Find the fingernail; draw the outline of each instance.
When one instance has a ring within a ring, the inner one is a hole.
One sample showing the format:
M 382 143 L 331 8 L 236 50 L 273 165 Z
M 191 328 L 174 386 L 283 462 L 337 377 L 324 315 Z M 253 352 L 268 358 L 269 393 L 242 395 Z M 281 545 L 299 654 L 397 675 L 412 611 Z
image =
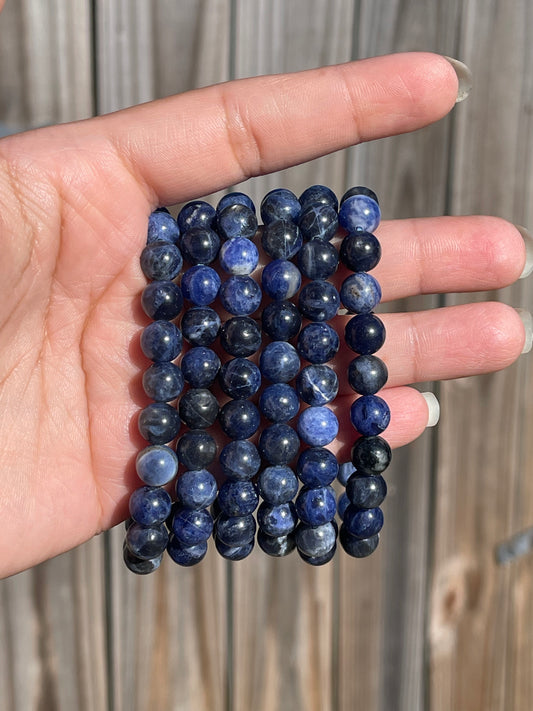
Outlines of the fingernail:
M 516 310 L 520 317 L 523 323 L 525 331 L 525 342 L 522 350 L 522 354 L 530 352 L 532 348 L 533 344 L 533 318 L 530 312 L 525 309 L 517 308 Z
M 472 86 L 472 74 L 469 68 L 465 64 L 454 58 L 445 55 L 445 59 L 451 64 L 455 71 L 458 79 L 458 92 L 457 94 L 456 103 L 462 102 L 470 93 Z
M 426 401 L 428 408 L 428 419 L 426 427 L 431 427 L 435 426 L 438 422 L 440 417 L 440 405 L 438 400 L 434 393 L 428 391 L 421 393 Z
M 519 278 L 521 279 L 526 277 L 530 275 L 533 271 L 533 237 L 529 231 L 525 227 L 518 225 L 514 225 L 519 232 L 524 240 L 526 251 L 526 259 L 524 267 L 522 272 Z

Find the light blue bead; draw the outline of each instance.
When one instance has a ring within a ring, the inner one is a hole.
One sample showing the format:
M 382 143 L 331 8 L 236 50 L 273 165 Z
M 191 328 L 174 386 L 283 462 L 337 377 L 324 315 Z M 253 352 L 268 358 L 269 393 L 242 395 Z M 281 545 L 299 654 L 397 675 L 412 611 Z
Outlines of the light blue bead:
M 145 448 L 138 453 L 136 460 L 136 470 L 139 477 L 143 482 L 150 486 L 163 486 L 172 480 L 176 475 L 178 468 L 178 459 L 176 453 L 168 447 L 163 445 L 153 445 Z
M 373 276 L 365 272 L 357 272 L 346 278 L 341 286 L 340 297 L 343 304 L 348 311 L 358 314 L 369 313 L 379 304 L 382 294 L 380 285 Z
M 242 237 L 237 237 L 224 242 L 221 246 L 219 253 L 219 263 L 222 269 L 229 274 L 242 276 L 251 274 L 256 269 L 259 259 L 259 253 L 255 244 L 249 239 Z
M 378 203 L 366 195 L 361 194 L 354 195 L 344 200 L 340 208 L 338 217 L 340 226 L 351 233 L 362 230 L 373 233 L 379 225 L 381 217 L 381 213 Z
M 338 421 L 334 413 L 328 407 L 309 407 L 302 412 L 298 419 L 297 431 L 301 439 L 311 446 L 324 446 L 334 440 L 338 433 L 339 426 Z
M 277 259 L 268 263 L 263 270 L 262 275 L 262 285 L 265 292 L 273 299 L 277 301 L 289 299 L 297 293 L 301 285 L 301 275 L 299 269 L 290 261 L 283 259 Z

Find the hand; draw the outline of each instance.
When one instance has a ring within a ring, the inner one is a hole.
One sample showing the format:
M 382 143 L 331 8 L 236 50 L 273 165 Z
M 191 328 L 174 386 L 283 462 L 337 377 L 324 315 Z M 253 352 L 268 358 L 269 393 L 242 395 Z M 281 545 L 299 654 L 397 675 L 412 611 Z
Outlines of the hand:
M 0 575 L 11 574 L 70 548 L 126 518 L 128 495 L 138 484 L 133 461 L 143 443 L 131 422 L 140 408 L 131 393 L 142 367 L 135 341 L 140 330 L 138 297 L 144 283 L 138 260 L 145 241 L 148 215 L 158 205 L 182 202 L 262 174 L 296 164 L 355 143 L 417 129 L 442 117 L 454 106 L 458 84 L 453 67 L 440 56 L 419 53 L 379 58 L 296 74 L 244 80 L 195 91 L 90 120 L 34 131 L 0 140 L 0 287 L 0 468 L 2 472 Z M 519 356 L 525 341 L 523 324 L 514 310 L 500 303 L 482 303 L 416 314 L 394 314 L 385 318 L 389 336 L 381 354 L 389 364 L 390 380 L 384 395 L 393 410 L 387 437 L 394 447 L 410 442 L 422 432 L 429 417 L 426 402 L 416 390 L 404 387 L 414 381 L 455 377 L 504 368 Z M 525 244 L 515 228 L 499 219 L 467 217 L 388 222 L 378 229 L 385 255 L 375 274 L 382 284 L 385 300 L 421 293 L 499 288 L 517 279 L 525 264 Z M 345 392 L 346 405 L 353 395 Z

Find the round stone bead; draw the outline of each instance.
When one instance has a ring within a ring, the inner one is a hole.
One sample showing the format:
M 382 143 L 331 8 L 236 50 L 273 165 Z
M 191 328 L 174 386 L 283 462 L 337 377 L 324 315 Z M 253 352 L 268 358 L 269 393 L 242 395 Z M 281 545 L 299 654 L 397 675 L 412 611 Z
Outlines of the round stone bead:
M 305 367 L 301 370 L 296 379 L 296 390 L 300 398 L 309 405 L 316 406 L 324 405 L 334 400 L 337 394 L 339 386 L 337 375 L 329 366 L 313 364 Z
M 290 261 L 283 259 L 275 259 L 267 264 L 264 268 L 262 274 L 262 286 L 265 293 L 273 299 L 279 301 L 289 299 L 297 293 L 301 285 L 301 275 L 299 269 Z
M 343 201 L 340 207 L 338 215 L 339 225 L 350 233 L 358 231 L 374 232 L 378 226 L 381 218 L 380 208 L 376 201 L 366 195 L 359 194 L 350 196 Z
M 372 199 L 379 204 L 379 202 L 376 193 L 369 188 L 362 186 L 355 186 L 346 191 L 342 197 L 340 204 L 343 205 L 344 201 L 350 197 L 357 195 L 364 195 Z
M 357 399 L 352 405 L 350 411 L 350 418 L 354 427 L 361 435 L 368 436 L 373 436 L 378 435 L 386 429 L 390 422 L 390 409 L 386 402 L 381 398 L 375 395 L 365 395 Z
M 264 251 L 273 259 L 290 259 L 296 255 L 304 242 L 299 228 L 294 222 L 287 220 L 278 220 L 266 225 L 262 233 L 261 240 Z
M 334 285 L 329 282 L 322 280 L 313 280 L 307 284 L 301 289 L 298 300 L 298 306 L 302 316 L 312 321 L 329 321 L 336 315 L 340 304 L 340 299 L 339 294 Z
M 192 429 L 183 434 L 178 442 L 176 449 L 179 461 L 190 470 L 203 469 L 211 464 L 215 458 L 217 450 L 216 443 L 212 436 L 206 431 L 201 429 L 197 430 Z
M 182 277 L 181 285 L 183 296 L 197 306 L 207 306 L 216 299 L 221 283 L 220 277 L 215 270 L 208 266 L 202 265 L 196 265 L 185 271 Z
M 192 348 L 183 355 L 180 366 L 184 379 L 194 388 L 206 388 L 210 386 L 216 378 L 221 366 L 220 360 L 218 356 L 212 349 L 202 346 L 198 346 Z
M 261 465 L 261 458 L 255 445 L 249 441 L 243 440 L 235 440 L 224 446 L 220 454 L 219 460 L 221 465 L 222 470 L 226 477 L 233 480 L 251 480 L 257 473 Z
M 183 507 L 179 507 L 174 514 L 172 521 L 172 532 L 178 540 L 183 546 L 193 546 L 208 540 L 213 530 L 213 520 L 210 513 L 205 509 L 191 509 Z
M 274 557 L 283 557 L 289 554 L 294 550 L 296 545 L 294 533 L 291 533 L 285 536 L 273 537 L 268 535 L 260 529 L 257 535 L 257 541 L 261 549 L 268 555 Z
M 337 231 L 338 227 L 338 217 L 337 212 L 332 206 L 324 204 L 315 204 L 308 207 L 301 213 L 298 223 L 304 240 L 313 240 L 328 241 L 332 239 Z
M 362 355 L 353 359 L 350 364 L 348 370 L 348 380 L 350 385 L 354 391 L 362 395 L 372 395 L 379 391 L 386 383 L 388 378 L 388 371 L 384 362 L 376 356 L 370 355 Z
M 297 464 L 296 470 L 299 477 L 303 484 L 308 487 L 322 487 L 327 486 L 333 482 L 338 473 L 339 466 L 335 455 L 327 449 L 320 447 L 314 447 L 304 450 L 300 455 Z
M 217 233 L 212 229 L 208 227 L 194 227 L 183 234 L 181 238 L 180 245 L 184 257 L 191 265 L 208 265 L 216 259 L 220 246 L 220 239 Z
M 157 445 L 165 444 L 173 440 L 178 434 L 180 427 L 180 418 L 175 408 L 163 402 L 156 402 L 148 405 L 140 412 L 138 423 L 139 431 L 142 437 L 152 444 Z
M 240 357 L 228 361 L 222 365 L 219 375 L 219 382 L 223 391 L 233 399 L 247 399 L 253 396 L 259 389 L 261 385 L 261 373 L 257 365 L 251 361 L 245 358 Z
M 164 525 L 142 526 L 138 523 L 134 523 L 127 529 L 125 540 L 127 546 L 130 552 L 137 558 L 146 560 L 155 558 L 163 553 L 166 548 L 168 541 L 168 531 Z
M 156 487 L 142 486 L 135 490 L 131 495 L 129 501 L 129 509 L 131 517 L 138 523 L 144 526 L 150 526 L 162 524 L 167 518 L 170 513 L 172 501 L 166 490 L 161 487 Z
M 297 350 L 301 357 L 313 364 L 321 364 L 325 363 L 333 358 L 339 349 L 340 341 L 338 334 L 330 325 L 322 322 L 307 324 L 300 332 L 297 342 Z
M 208 346 L 216 340 L 221 324 L 220 316 L 210 307 L 194 307 L 185 311 L 181 321 L 181 328 L 183 333 L 183 337 L 193 346 Z
M 216 525 L 216 537 L 223 543 L 228 546 L 241 546 L 247 544 L 254 538 L 256 529 L 256 523 L 254 517 L 250 514 L 243 516 L 229 516 L 222 514 L 217 518 Z
M 340 528 L 339 537 L 342 547 L 348 555 L 358 558 L 363 558 L 372 554 L 377 548 L 379 541 L 379 533 L 369 538 L 360 539 L 350 534 L 346 527 L 343 524 Z
M 358 473 L 370 475 L 381 474 L 389 465 L 391 461 L 392 455 L 390 446 L 386 440 L 378 435 L 373 437 L 363 437 L 356 441 L 352 449 L 351 456 L 352 462 Z
M 262 313 L 262 327 L 264 332 L 271 338 L 276 341 L 287 341 L 297 335 L 300 329 L 302 320 L 301 316 L 296 306 L 290 301 L 275 301 L 268 304 L 264 309 Z
M 194 388 L 187 391 L 180 399 L 178 409 L 181 420 L 191 429 L 206 429 L 213 425 L 217 418 L 219 410 L 218 402 L 216 398 L 209 390 L 201 388 Z
M 330 205 L 336 212 L 338 208 L 338 202 L 335 194 L 329 187 L 319 184 L 308 187 L 300 196 L 299 200 L 303 211 L 311 205 L 321 204 Z
M 144 274 L 148 279 L 155 280 L 172 280 L 179 274 L 183 265 L 183 259 L 180 250 L 175 244 L 165 241 L 156 241 L 148 244 L 143 250 L 141 254 L 140 261 L 141 268 Z
M 217 484 L 215 479 L 211 473 L 205 469 L 201 468 L 184 472 L 176 481 L 176 497 L 183 507 L 191 509 L 204 509 L 208 507 L 215 501 L 217 494 Z
M 340 296 L 342 302 L 346 309 L 351 312 L 361 314 L 370 312 L 377 306 L 381 299 L 381 287 L 375 278 L 371 275 L 365 272 L 359 272 L 350 275 L 344 281 L 341 287 Z
M 330 521 L 335 517 L 336 511 L 336 497 L 335 492 L 331 486 L 313 488 L 303 487 L 300 491 L 296 499 L 296 511 L 299 518 L 303 523 L 313 526 L 321 525 Z
M 212 227 L 215 219 L 216 213 L 215 209 L 207 202 L 199 200 L 188 202 L 180 211 L 177 217 L 177 223 L 180 230 L 183 233 L 195 227 Z
M 225 544 L 217 537 L 215 539 L 215 544 L 217 551 L 224 559 L 232 561 L 239 561 L 249 556 L 253 549 L 256 541 L 253 538 L 248 542 L 242 545 L 237 546 L 233 546 Z
M 177 357 L 181 350 L 182 346 L 182 338 L 180 330 L 172 323 L 167 321 L 162 320 L 151 323 L 144 328 L 141 334 L 140 342 L 141 348 L 145 356 L 156 362 L 172 361 Z
M 249 239 L 253 239 L 258 228 L 258 224 L 255 212 L 248 206 L 238 203 L 234 203 L 226 206 L 217 213 L 217 228 L 220 235 L 224 240 L 229 240 L 233 238 L 241 237 Z
M 352 504 L 358 508 L 365 509 L 374 508 L 380 506 L 387 494 L 387 486 L 385 481 L 381 475 L 365 476 L 356 474 L 351 476 L 347 483 L 346 490 L 347 497 Z
M 338 253 L 335 247 L 329 242 L 325 242 L 313 240 L 304 244 L 298 254 L 298 265 L 302 273 L 309 278 L 323 280 L 327 279 L 336 271 L 339 261 Z
M 357 538 L 363 539 L 372 537 L 380 531 L 384 522 L 382 510 L 378 507 L 367 509 L 360 509 L 351 504 L 345 509 L 343 520 L 343 525 L 350 534 Z
M 263 376 L 274 383 L 286 383 L 293 379 L 298 373 L 300 366 L 300 359 L 297 351 L 292 345 L 284 341 L 275 341 L 268 344 L 263 350 L 260 357 L 260 369 Z
M 232 439 L 248 439 L 256 432 L 260 424 L 260 415 L 256 406 L 248 400 L 241 399 L 228 401 L 220 410 L 219 417 L 220 424 L 225 434 Z
M 337 437 L 339 426 L 337 418 L 333 412 L 328 408 L 323 406 L 315 407 L 312 406 L 302 411 L 298 419 L 297 430 L 300 437 L 304 442 L 312 446 L 323 446 L 333 441 Z
M 314 557 L 325 555 L 335 546 L 337 533 L 336 528 L 332 522 L 328 522 L 316 527 L 305 524 L 299 524 L 295 531 L 296 542 L 299 552 L 307 556 Z
M 276 465 L 285 465 L 292 461 L 298 453 L 300 446 L 300 441 L 298 435 L 295 430 L 288 425 L 283 423 L 278 423 L 266 428 L 262 431 L 259 439 L 258 448 L 261 456 L 271 464 Z
M 217 216 L 229 205 L 237 204 L 244 205 L 251 209 L 255 213 L 256 211 L 254 203 L 249 196 L 244 193 L 236 191 L 233 191 L 223 196 L 218 202 L 216 210 Z
M 277 220 L 291 220 L 296 221 L 301 213 L 301 206 L 299 201 L 295 194 L 287 189 L 279 188 L 273 190 L 266 194 L 261 203 L 260 208 L 261 219 L 265 225 Z
M 145 448 L 139 452 L 136 458 L 136 471 L 140 479 L 146 484 L 150 486 L 162 486 L 168 483 L 176 476 L 178 468 L 178 458 L 175 452 L 167 446 L 157 445 L 153 445 Z
M 247 316 L 256 311 L 260 305 L 262 297 L 261 289 L 259 285 L 254 279 L 249 276 L 241 276 L 233 275 L 220 285 L 219 294 L 221 303 L 224 309 L 233 315 L 238 316 Z
M 126 566 L 133 573 L 140 575 L 150 574 L 159 568 L 162 560 L 162 554 L 154 558 L 145 560 L 135 557 L 125 545 L 123 551 L 123 559 Z
M 296 527 L 298 520 L 294 504 L 291 501 L 286 503 L 276 505 L 272 505 L 264 502 L 260 505 L 257 511 L 257 520 L 259 528 L 266 534 L 273 537 L 285 536 L 291 533 Z
M 222 484 L 218 493 L 218 501 L 221 512 L 229 516 L 242 516 L 252 514 L 257 507 L 259 500 L 255 485 L 250 481 L 234 481 L 228 480 Z
M 276 423 L 287 422 L 297 415 L 299 410 L 300 404 L 297 392 L 291 387 L 284 383 L 276 383 L 265 388 L 260 397 L 259 402 L 259 408 L 263 416 L 272 422 Z
M 261 471 L 258 480 L 258 488 L 260 496 L 269 504 L 276 505 L 287 503 L 295 497 L 298 491 L 298 480 L 291 468 L 285 465 L 272 466 L 266 467 Z
M 379 263 L 381 256 L 381 248 L 379 240 L 372 234 L 368 232 L 360 231 L 346 236 L 343 240 L 340 249 L 339 257 L 343 264 L 353 272 L 366 272 L 371 270 Z
M 342 521 L 346 508 L 350 505 L 350 501 L 345 491 L 340 496 L 337 503 L 337 511 L 339 516 Z
M 147 285 L 144 289 L 141 296 L 141 304 L 143 309 L 148 316 L 155 320 L 171 320 L 177 317 L 183 308 L 183 297 L 180 287 L 172 281 L 154 281 Z
M 255 321 L 249 317 L 243 316 L 230 318 L 222 325 L 220 332 L 220 342 L 224 350 L 231 355 L 237 357 L 246 357 L 251 355 L 257 351 L 261 345 L 261 332 Z
M 147 243 L 162 241 L 174 243 L 178 243 L 180 232 L 176 221 L 168 212 L 156 211 L 149 216 L 147 235 Z
M 226 272 L 233 275 L 248 275 L 256 269 L 259 259 L 259 253 L 255 244 L 249 239 L 242 237 L 236 237 L 223 243 L 221 246 L 219 254 L 219 263 L 222 269 Z
M 151 365 L 143 374 L 142 381 L 144 390 L 147 396 L 156 401 L 162 402 L 166 402 L 174 400 L 181 394 L 184 384 L 184 379 L 181 370 L 173 362 L 162 362 Z
M 348 481 L 350 477 L 356 470 L 354 466 L 351 461 L 350 462 L 346 462 L 339 465 L 339 470 L 337 476 L 338 481 L 342 486 L 346 487 Z
M 318 556 L 308 556 L 299 551 L 299 554 L 303 561 L 310 565 L 317 566 L 321 566 L 326 564 L 330 562 L 333 558 L 335 554 L 336 550 L 336 543 L 330 550 L 322 555 Z
M 171 535 L 167 548 L 167 552 L 174 562 L 183 567 L 189 567 L 197 564 L 205 557 L 208 547 L 207 541 L 203 541 L 193 546 L 184 546 L 177 537 Z
M 346 343 L 352 350 L 361 355 L 368 355 L 372 354 L 381 348 L 385 340 L 386 333 L 384 324 L 379 317 L 372 313 L 356 315 L 346 324 L 345 331 L 345 337 Z

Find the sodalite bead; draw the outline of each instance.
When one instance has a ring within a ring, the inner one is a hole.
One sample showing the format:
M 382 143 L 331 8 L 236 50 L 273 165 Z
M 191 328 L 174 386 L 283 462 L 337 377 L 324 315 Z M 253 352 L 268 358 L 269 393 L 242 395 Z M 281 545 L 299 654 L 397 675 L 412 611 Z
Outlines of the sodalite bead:
M 329 242 L 322 242 L 317 240 L 313 240 L 304 244 L 298 254 L 298 265 L 302 273 L 310 279 L 327 279 L 336 271 L 339 261 L 339 256 L 335 247 Z
M 337 478 L 340 484 L 345 487 L 350 477 L 356 470 L 354 465 L 350 462 L 346 462 L 339 465 L 339 469 L 338 473 Z
M 156 487 L 142 486 L 135 490 L 130 497 L 129 502 L 129 508 L 130 514 L 135 521 L 144 526 L 150 526 L 164 523 L 170 513 L 172 501 L 167 491 L 161 487 Z
M 189 430 L 183 434 L 177 444 L 176 449 L 179 461 L 190 470 L 203 469 L 211 464 L 215 458 L 217 450 L 216 443 L 212 436 L 204 430 Z
M 257 535 L 257 541 L 263 552 L 272 557 L 283 557 L 289 554 L 294 550 L 296 545 L 294 533 L 291 533 L 285 536 L 273 537 L 268 535 L 260 529 Z
M 215 209 L 209 203 L 199 200 L 188 202 L 180 211 L 177 217 L 177 223 L 180 230 L 183 233 L 195 227 L 212 227 L 216 214 Z
M 256 523 L 254 518 L 251 514 L 243 516 L 229 516 L 222 514 L 217 518 L 216 525 L 216 537 L 227 546 L 241 546 L 247 544 L 254 538 L 256 529 Z
M 177 317 L 183 308 L 183 298 L 180 287 L 172 281 L 154 281 L 147 285 L 144 289 L 141 296 L 141 304 L 143 309 L 148 316 L 155 320 L 171 320 Z
M 363 437 L 356 442 L 352 449 L 351 458 L 354 465 L 358 473 L 370 475 L 381 474 L 390 464 L 392 454 L 390 446 L 386 440 L 378 435 L 373 437 Z
M 193 546 L 208 540 L 213 530 L 213 520 L 210 513 L 205 509 L 191 509 L 183 507 L 179 507 L 174 514 L 172 521 L 172 532 L 178 540 L 183 546 Z
M 370 355 L 362 355 L 353 359 L 350 364 L 348 370 L 348 380 L 350 385 L 354 391 L 362 395 L 371 395 L 376 393 L 386 384 L 388 377 L 388 371 L 384 362 L 376 356 Z
M 260 424 L 260 415 L 256 406 L 250 400 L 231 400 L 224 405 L 220 411 L 219 416 L 219 421 L 225 434 L 232 439 L 248 439 L 256 432 Z
M 259 440 L 258 447 L 262 457 L 267 460 L 270 464 L 277 465 L 285 465 L 292 461 L 298 453 L 300 446 L 300 441 L 298 435 L 295 430 L 288 425 L 283 423 L 278 423 L 264 429 L 261 433 Z
M 336 543 L 330 550 L 323 554 L 319 556 L 308 556 L 299 551 L 299 554 L 303 561 L 310 565 L 317 566 L 321 566 L 326 564 L 330 562 L 333 558 L 335 554 L 336 550 Z
M 322 364 L 332 359 L 339 349 L 340 341 L 338 334 L 330 325 L 322 322 L 307 324 L 300 332 L 297 343 L 297 350 L 301 357 L 313 364 Z
M 183 234 L 181 238 L 180 245 L 184 257 L 191 265 L 196 265 L 200 264 L 207 265 L 214 261 L 217 257 L 220 246 L 220 239 L 217 233 L 209 227 L 194 227 Z
M 347 507 L 350 505 L 350 501 L 345 491 L 340 496 L 337 503 L 337 511 L 340 518 L 342 520 Z
M 264 332 L 271 338 L 276 341 L 287 341 L 297 335 L 301 326 L 302 318 L 296 306 L 291 301 L 282 301 L 278 302 L 272 302 L 265 307 L 262 313 L 262 327 Z
M 364 436 L 373 436 L 378 435 L 386 429 L 390 422 L 390 410 L 386 402 L 381 398 L 375 395 L 365 395 L 357 399 L 352 405 L 350 411 L 350 419 L 355 429 Z
M 155 401 L 166 402 L 176 399 L 181 394 L 184 384 L 184 379 L 181 370 L 173 362 L 163 362 L 161 363 L 155 363 L 146 370 L 143 374 L 142 381 L 144 390 L 147 396 Z
M 168 531 L 164 525 L 142 526 L 138 523 L 134 523 L 127 530 L 125 539 L 126 545 L 132 554 L 137 558 L 146 560 L 155 558 L 160 555 L 165 551 L 168 541 Z
M 230 481 L 223 482 L 218 493 L 218 501 L 221 512 L 229 516 L 243 516 L 253 513 L 258 505 L 259 500 L 255 485 L 250 481 Z
M 147 235 L 147 243 L 162 241 L 174 243 L 178 243 L 180 232 L 175 219 L 168 213 L 160 211 L 154 211 L 149 217 Z
M 285 536 L 293 532 L 298 522 L 294 504 L 290 502 L 274 505 L 263 502 L 259 507 L 257 511 L 257 520 L 259 528 L 266 534 L 273 537 Z
M 341 287 L 340 296 L 343 305 L 351 312 L 360 314 L 371 312 L 380 301 L 382 295 L 380 286 L 376 279 L 371 275 L 365 272 L 358 272 L 351 275 L 345 279 Z
M 329 408 L 325 407 L 316 407 L 312 406 L 303 410 L 298 419 L 297 430 L 300 437 L 303 441 L 312 446 L 323 446 L 333 441 L 338 433 L 339 426 L 337 418 Z
M 260 348 L 262 339 L 260 330 L 255 321 L 249 317 L 243 316 L 231 318 L 224 323 L 220 330 L 220 341 L 221 345 L 226 352 L 236 357 L 246 357 L 252 355 Z
M 179 274 L 183 265 L 183 259 L 180 251 L 178 247 L 170 242 L 162 241 L 156 241 L 149 244 L 144 248 L 141 254 L 140 261 L 141 268 L 144 274 L 148 279 L 155 280 L 172 280 Z
M 297 415 L 299 410 L 300 404 L 297 392 L 291 387 L 284 383 L 276 383 L 265 388 L 260 397 L 259 402 L 259 408 L 264 417 L 274 423 L 287 422 Z
M 260 208 L 261 218 L 265 226 L 274 221 L 283 219 L 296 221 L 301 213 L 301 206 L 299 201 L 295 194 L 287 189 L 279 188 L 273 190 L 266 194 L 261 203 Z
M 123 553 L 123 559 L 126 566 L 130 571 L 136 574 L 143 575 L 150 574 L 159 568 L 162 560 L 162 554 L 154 558 L 145 560 L 138 558 L 132 554 L 130 550 L 124 544 Z
M 225 560 L 236 561 L 242 560 L 250 555 L 255 545 L 255 541 L 253 538 L 245 544 L 233 546 L 225 544 L 217 537 L 215 539 L 215 544 L 217 551 Z
M 290 344 L 283 341 L 275 341 L 268 344 L 263 350 L 260 357 L 260 369 L 263 376 L 274 383 L 288 382 L 294 378 L 298 372 L 300 365 L 300 360 L 297 350 Z
M 233 315 L 238 316 L 247 316 L 256 311 L 261 302 L 262 296 L 261 289 L 257 282 L 249 276 L 241 276 L 233 275 L 220 285 L 219 294 L 221 303 L 224 309 Z
M 369 188 L 365 186 L 354 186 L 344 193 L 341 199 L 340 204 L 342 205 L 346 199 L 356 195 L 364 195 L 371 198 L 379 205 L 379 201 L 376 193 Z
M 217 399 L 208 389 L 200 388 L 191 388 L 180 398 L 178 409 L 180 418 L 190 429 L 206 429 L 213 425 L 217 418 L 219 412 L 219 408 Z
M 329 282 L 321 280 L 313 280 L 304 286 L 300 292 L 298 302 L 299 309 L 302 315 L 312 321 L 329 321 L 335 316 L 340 305 L 340 299 L 339 294 L 334 285 Z
M 336 497 L 335 492 L 331 486 L 326 486 L 322 487 L 311 488 L 305 487 L 301 489 L 296 499 L 296 511 L 301 521 L 305 524 L 313 526 L 321 525 L 330 521 L 335 517 L 336 511 Z
M 314 557 L 325 555 L 335 546 L 337 533 L 336 528 L 332 522 L 328 522 L 319 526 L 311 526 L 304 524 L 299 524 L 295 531 L 296 542 L 299 552 L 307 556 Z
M 351 504 L 345 509 L 343 520 L 343 524 L 346 530 L 354 537 L 362 539 L 369 538 L 377 534 L 382 528 L 384 520 L 382 510 L 378 507 L 367 509 L 360 509 Z
M 381 248 L 380 243 L 376 237 L 372 234 L 367 232 L 361 231 L 346 236 L 342 241 L 339 254 L 340 259 L 344 265 L 354 272 L 366 272 L 372 270 L 379 263 L 381 256 Z
M 215 501 L 217 494 L 217 484 L 215 479 L 210 472 L 202 468 L 203 469 L 190 470 L 185 472 L 177 479 L 176 486 L 176 495 L 179 502 L 185 507 L 191 509 L 203 509 L 208 507 Z
M 264 228 L 261 238 L 263 249 L 272 259 L 290 259 L 296 255 L 304 242 L 300 230 L 296 224 L 287 220 L 279 220 L 270 223 Z
M 183 567 L 189 567 L 197 564 L 205 557 L 208 547 L 207 541 L 203 541 L 193 546 L 184 546 L 177 537 L 171 535 L 167 548 L 167 552 L 174 562 Z
M 140 344 L 142 350 L 146 357 L 156 362 L 164 362 L 174 360 L 180 352 L 182 347 L 182 338 L 180 330 L 172 323 L 168 321 L 155 321 L 144 328 L 141 334 Z
M 311 205 L 323 204 L 331 206 L 336 212 L 338 208 L 338 202 L 335 194 L 329 187 L 318 184 L 309 187 L 301 194 L 299 200 L 303 211 Z
M 177 412 L 175 408 L 163 402 L 155 402 L 144 408 L 140 413 L 138 423 L 139 433 L 149 442 L 156 445 L 165 444 L 173 440 L 178 434 L 180 427 L 180 420 Z
M 291 468 L 285 465 L 279 465 L 266 467 L 261 471 L 258 481 L 258 488 L 260 496 L 268 503 L 273 505 L 277 505 L 289 502 L 295 497 L 298 491 L 298 480 Z
M 229 274 L 242 276 L 251 274 L 256 269 L 259 259 L 259 253 L 255 244 L 249 239 L 242 237 L 236 237 L 223 243 L 220 249 L 219 256 L 219 263 L 222 269 Z
M 323 204 L 318 204 L 307 207 L 301 214 L 298 222 L 302 235 L 305 240 L 315 240 L 328 241 L 333 238 L 338 228 L 338 217 L 337 212 L 332 206 Z
M 227 206 L 217 213 L 217 228 L 221 237 L 225 240 L 240 237 L 253 239 L 258 227 L 258 223 L 254 210 L 245 205 L 235 203 Z
M 267 295 L 273 299 L 279 301 L 291 298 L 297 293 L 301 285 L 301 275 L 299 269 L 290 261 L 283 259 L 275 259 L 264 267 L 262 274 L 262 286 Z
M 184 338 L 193 346 L 208 346 L 216 340 L 221 324 L 220 316 L 210 307 L 194 307 L 185 311 L 181 321 L 181 326 Z
M 351 504 L 358 508 L 365 509 L 374 508 L 380 506 L 387 494 L 387 486 L 385 481 L 381 475 L 365 476 L 356 474 L 351 476 L 347 483 L 346 490 L 346 494 Z
M 194 388 L 206 388 L 210 386 L 216 378 L 221 366 L 220 360 L 218 356 L 212 349 L 202 346 L 198 346 L 192 348 L 183 355 L 180 366 L 184 379 Z
M 259 389 L 261 385 L 261 373 L 257 365 L 248 359 L 240 357 L 227 361 L 221 368 L 219 375 L 219 382 L 223 391 L 232 398 L 237 399 L 246 399 L 252 397 Z
M 207 306 L 216 299 L 221 283 L 220 277 L 215 270 L 208 266 L 202 265 L 195 265 L 186 271 L 182 276 L 181 285 L 183 296 L 197 306 Z
M 150 486 L 163 486 L 172 480 L 176 475 L 178 468 L 178 458 L 175 452 L 167 446 L 157 445 L 153 445 L 145 448 L 138 453 L 136 460 L 136 471 L 140 479 L 146 484 Z
M 379 542 L 379 533 L 369 538 L 360 539 L 350 534 L 346 527 L 342 524 L 339 534 L 339 538 L 342 546 L 346 553 L 353 557 L 362 558 L 369 556 L 376 550 Z
M 236 440 L 225 445 L 221 451 L 219 460 L 221 465 L 222 470 L 226 477 L 233 480 L 251 480 L 257 473 L 261 465 L 261 458 L 257 449 L 253 443 L 246 440 Z
M 296 379 L 296 390 L 301 399 L 308 404 L 314 406 L 319 406 L 324 405 L 334 400 L 337 394 L 339 386 L 337 375 L 331 368 L 325 365 L 309 365 L 301 370 Z
M 303 484 L 308 487 L 320 487 L 327 486 L 333 482 L 338 472 L 339 467 L 335 455 L 327 449 L 320 447 L 314 447 L 304 450 L 300 455 L 297 464 L 296 470 L 299 477 Z
M 358 194 L 345 199 L 339 210 L 338 217 L 339 225 L 346 230 L 351 233 L 355 232 L 360 230 L 373 233 L 378 226 L 381 218 L 380 208 L 377 202 L 366 195 Z
M 223 196 L 219 201 L 217 205 L 216 211 L 217 215 L 229 205 L 238 204 L 244 205 L 251 209 L 255 214 L 256 210 L 255 205 L 249 196 L 241 192 L 237 191 L 233 191 Z
M 345 339 L 346 343 L 352 350 L 361 355 L 368 355 L 372 354 L 381 348 L 385 340 L 386 333 L 384 324 L 379 317 L 372 313 L 356 315 L 346 324 L 345 331 Z

